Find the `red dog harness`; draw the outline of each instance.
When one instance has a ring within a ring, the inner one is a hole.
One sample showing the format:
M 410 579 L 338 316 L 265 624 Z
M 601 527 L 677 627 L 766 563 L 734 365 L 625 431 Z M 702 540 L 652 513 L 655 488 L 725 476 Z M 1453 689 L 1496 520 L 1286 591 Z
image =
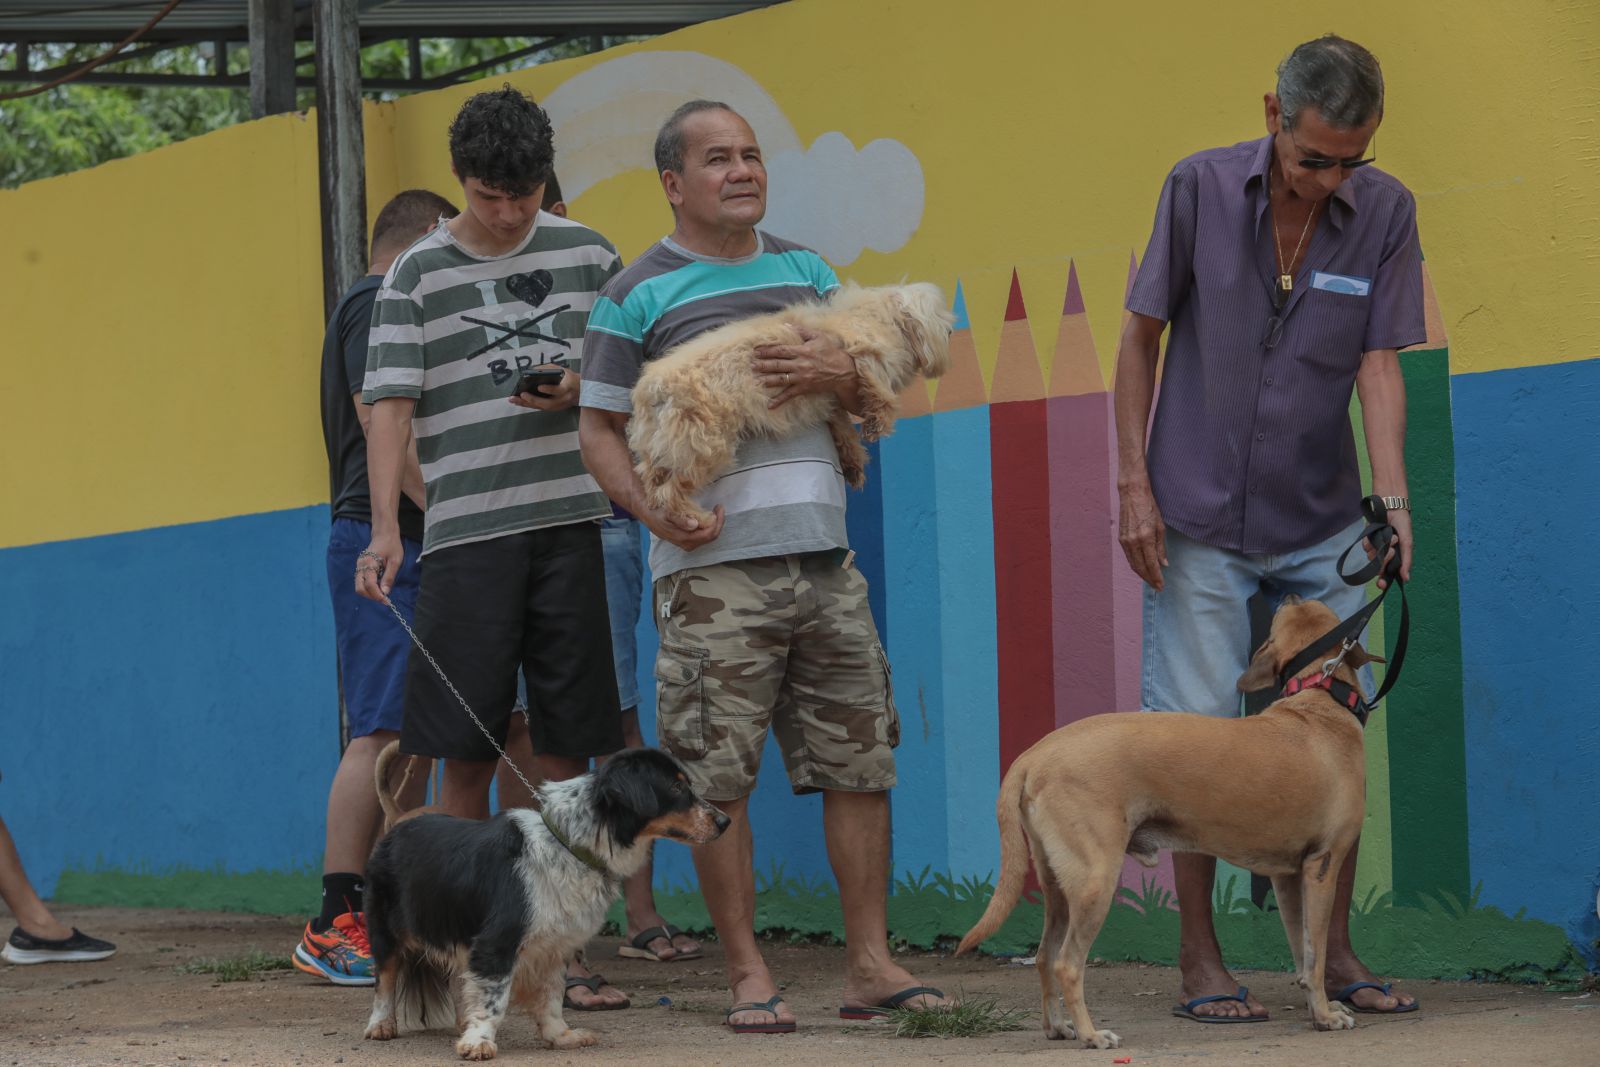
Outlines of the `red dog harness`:
M 1364 727 L 1366 720 L 1366 712 L 1358 690 L 1341 681 L 1330 676 L 1319 674 L 1291 678 L 1282 688 L 1282 696 L 1287 697 L 1312 689 L 1324 689 L 1337 701 L 1349 709 Z

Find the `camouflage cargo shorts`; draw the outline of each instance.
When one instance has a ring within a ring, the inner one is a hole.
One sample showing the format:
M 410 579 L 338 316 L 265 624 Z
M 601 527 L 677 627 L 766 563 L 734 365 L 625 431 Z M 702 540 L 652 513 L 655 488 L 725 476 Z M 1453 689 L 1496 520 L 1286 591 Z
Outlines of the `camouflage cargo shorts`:
M 881 791 L 896 784 L 893 750 L 901 735 L 888 666 L 868 605 L 866 579 L 838 552 L 817 552 L 727 562 L 677 572 L 654 583 L 655 613 L 661 640 L 656 665 L 658 734 L 663 747 L 683 761 L 696 790 L 707 799 L 729 801 L 748 795 L 754 788 L 768 731 L 775 736 L 796 794 L 820 790 Z

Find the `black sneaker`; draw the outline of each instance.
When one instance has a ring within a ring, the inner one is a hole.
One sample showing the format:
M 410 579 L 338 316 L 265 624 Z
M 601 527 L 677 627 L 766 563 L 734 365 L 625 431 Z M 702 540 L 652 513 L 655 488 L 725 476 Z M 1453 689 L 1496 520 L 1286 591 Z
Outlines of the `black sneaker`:
M 49 962 L 94 961 L 110 957 L 116 950 L 116 946 L 110 942 L 85 935 L 74 927 L 70 938 L 50 940 L 35 937 L 16 927 L 12 931 L 6 944 L 0 950 L 0 958 L 14 964 L 23 965 Z

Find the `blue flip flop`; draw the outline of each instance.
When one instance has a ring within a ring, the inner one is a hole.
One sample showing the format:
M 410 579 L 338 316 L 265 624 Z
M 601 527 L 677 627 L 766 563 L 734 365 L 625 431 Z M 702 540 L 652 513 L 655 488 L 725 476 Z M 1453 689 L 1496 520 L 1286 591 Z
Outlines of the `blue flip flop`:
M 1175 1005 L 1171 1014 L 1199 1023 L 1212 1024 L 1257 1023 L 1269 1021 L 1269 1016 L 1256 1016 L 1247 1014 L 1242 1016 L 1199 1015 L 1193 1009 L 1202 1004 L 1225 1001 L 1236 1001 L 1242 1004 L 1247 1003 L 1248 988 L 1241 985 L 1236 994 L 1220 994 L 1200 997 Z
M 939 998 L 946 996 L 942 990 L 932 987 L 919 985 L 906 988 L 872 1005 L 854 1007 L 842 1005 L 838 1014 L 840 1019 L 854 1021 L 868 1021 L 887 1017 L 907 1001 L 919 996 L 927 995 Z
M 1420 1001 L 1414 1001 L 1409 1005 L 1400 1005 L 1393 1009 L 1362 1007 L 1348 1000 L 1354 992 L 1367 988 L 1379 990 L 1384 996 L 1389 996 L 1392 983 L 1380 983 L 1369 981 L 1357 981 L 1346 986 L 1329 999 L 1343 1002 L 1352 1012 L 1385 1015 L 1409 1013 L 1420 1009 Z

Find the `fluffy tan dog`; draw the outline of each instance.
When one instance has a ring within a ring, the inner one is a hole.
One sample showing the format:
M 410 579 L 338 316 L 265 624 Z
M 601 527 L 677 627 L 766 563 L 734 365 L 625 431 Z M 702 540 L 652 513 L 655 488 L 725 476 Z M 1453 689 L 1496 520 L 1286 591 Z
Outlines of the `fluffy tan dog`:
M 633 391 L 633 412 L 627 435 L 650 506 L 708 524 L 714 518 L 691 498 L 730 468 L 740 440 L 759 435 L 780 436 L 809 425 L 828 423 L 846 480 L 857 489 L 864 483 L 866 455 L 861 439 L 874 440 L 892 432 L 897 394 L 917 376 L 938 377 L 949 367 L 949 332 L 954 321 L 937 286 L 922 283 L 872 288 L 844 285 L 827 303 L 801 304 L 776 312 L 740 320 L 702 334 L 647 365 Z M 799 343 L 798 325 L 837 335 L 860 375 L 861 435 L 832 394 L 813 394 L 794 398 L 775 410 L 768 407 L 773 394 L 762 387 L 752 367 L 757 346 Z

